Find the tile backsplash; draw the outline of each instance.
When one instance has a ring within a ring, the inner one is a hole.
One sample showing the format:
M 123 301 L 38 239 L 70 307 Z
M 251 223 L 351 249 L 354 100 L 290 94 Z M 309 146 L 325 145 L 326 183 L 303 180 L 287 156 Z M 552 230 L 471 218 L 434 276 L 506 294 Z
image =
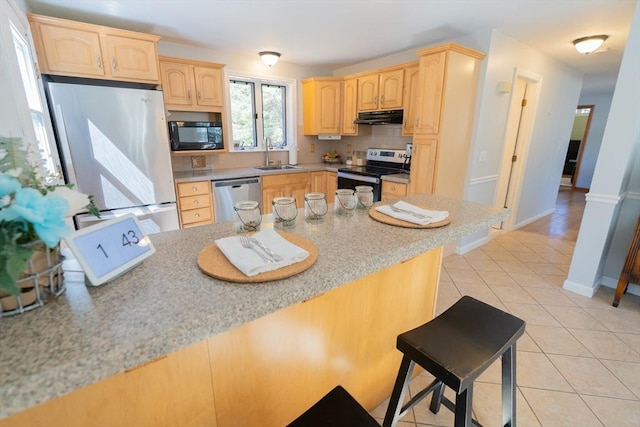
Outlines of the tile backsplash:
M 327 152 L 336 151 L 342 155 L 343 159 L 350 157 L 353 151 L 364 151 L 372 147 L 381 148 L 404 149 L 406 143 L 412 142 L 412 137 L 401 135 L 401 125 L 359 125 L 359 136 L 344 136 L 338 141 L 323 141 L 314 136 L 303 135 L 302 126 L 299 126 L 297 138 L 298 152 L 297 160 L 299 164 L 322 162 L 322 155 Z M 204 157 L 205 169 L 217 170 L 221 169 L 251 167 L 262 165 L 265 160 L 264 152 L 238 153 L 224 153 L 202 156 L 172 156 L 173 171 L 184 171 L 203 170 L 199 167 L 193 168 L 194 164 L 201 165 L 200 159 L 193 160 L 193 157 Z M 280 161 L 284 164 L 289 163 L 289 151 L 272 151 L 269 158 L 276 162 Z

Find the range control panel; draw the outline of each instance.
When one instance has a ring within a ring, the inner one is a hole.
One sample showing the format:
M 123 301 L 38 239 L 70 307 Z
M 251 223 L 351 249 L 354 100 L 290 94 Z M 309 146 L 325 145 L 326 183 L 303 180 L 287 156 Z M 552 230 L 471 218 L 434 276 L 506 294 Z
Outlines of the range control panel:
M 367 149 L 367 160 L 395 163 L 404 163 L 407 156 L 406 150 L 386 149 L 372 148 Z

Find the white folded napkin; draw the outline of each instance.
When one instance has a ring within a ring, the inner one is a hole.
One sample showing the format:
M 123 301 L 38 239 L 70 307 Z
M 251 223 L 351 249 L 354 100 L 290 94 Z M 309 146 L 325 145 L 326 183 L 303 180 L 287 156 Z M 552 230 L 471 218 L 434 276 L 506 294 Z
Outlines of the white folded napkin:
M 420 225 L 427 225 L 445 220 L 449 215 L 449 211 L 433 211 L 421 208 L 403 201 L 399 201 L 392 205 L 399 210 L 408 211 L 409 212 L 402 212 L 392 210 L 391 206 L 385 205 L 374 207 L 377 211 L 394 218 Z M 425 218 L 420 218 L 409 213 L 412 212 L 416 214 L 425 216 Z
M 278 234 L 272 227 L 256 233 L 251 236 L 268 248 L 277 254 L 283 257 L 282 261 L 267 263 L 252 249 L 246 248 L 241 245 L 240 236 L 233 236 L 215 240 L 218 247 L 230 262 L 247 276 L 254 276 L 260 273 L 274 270 L 302 261 L 308 257 L 309 253 L 305 250 L 291 243 Z M 264 253 L 258 246 L 254 245 L 255 249 Z

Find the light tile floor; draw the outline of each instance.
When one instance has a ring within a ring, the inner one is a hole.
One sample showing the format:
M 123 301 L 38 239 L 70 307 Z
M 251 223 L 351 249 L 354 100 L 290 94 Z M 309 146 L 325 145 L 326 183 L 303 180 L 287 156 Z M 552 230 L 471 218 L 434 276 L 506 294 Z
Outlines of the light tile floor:
M 517 421 L 519 426 L 570 427 L 602 426 L 613 427 L 640 427 L 640 297 L 629 294 L 623 296 L 618 308 L 612 307 L 614 289 L 601 287 L 593 298 L 583 297 L 563 289 L 575 243 L 549 234 L 518 230 L 501 236 L 483 246 L 464 255 L 452 255 L 444 258 L 437 307 L 439 314 L 465 294 L 484 301 L 519 317 L 527 322 L 525 335 L 517 342 Z M 474 417 L 485 426 L 500 426 L 501 416 L 500 364 L 499 360 L 475 381 L 473 403 Z M 429 397 L 415 407 L 398 425 L 402 427 L 437 426 L 453 426 L 453 414 L 443 407 L 436 416 L 428 410 Z M 409 392 L 414 393 L 433 378 L 423 372 L 413 380 Z M 388 402 L 384 401 L 371 414 L 382 423 Z M 451 400 L 455 396 L 448 390 Z

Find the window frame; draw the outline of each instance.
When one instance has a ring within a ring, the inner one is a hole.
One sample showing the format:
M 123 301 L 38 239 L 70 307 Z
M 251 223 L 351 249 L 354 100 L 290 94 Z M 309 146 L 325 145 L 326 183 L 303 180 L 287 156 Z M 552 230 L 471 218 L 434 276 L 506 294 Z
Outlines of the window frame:
M 285 98 L 285 139 L 286 145 L 282 147 L 275 147 L 268 151 L 288 151 L 291 146 L 297 145 L 296 139 L 297 119 L 296 113 L 297 87 L 297 80 L 292 78 L 269 76 L 238 71 L 225 71 L 225 88 L 226 104 L 225 108 L 227 117 L 225 121 L 229 138 L 228 151 L 235 153 L 245 153 L 264 152 L 264 134 L 262 117 L 259 117 L 255 126 L 257 142 L 257 146 L 250 148 L 236 149 L 233 144 L 233 135 L 231 109 L 230 86 L 232 80 L 245 81 L 254 83 L 255 87 L 259 87 L 254 96 L 255 108 L 260 107 L 260 114 L 262 114 L 262 84 L 284 86 L 286 91 Z

